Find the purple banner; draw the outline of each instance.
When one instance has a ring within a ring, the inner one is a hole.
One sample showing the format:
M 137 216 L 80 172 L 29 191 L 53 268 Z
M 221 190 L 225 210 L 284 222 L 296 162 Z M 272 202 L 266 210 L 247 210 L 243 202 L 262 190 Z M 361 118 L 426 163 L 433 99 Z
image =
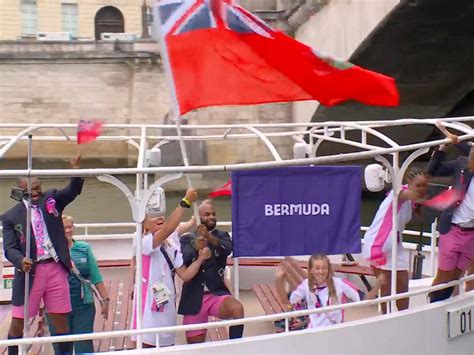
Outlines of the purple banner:
M 232 225 L 234 257 L 305 255 L 316 253 L 334 254 L 361 253 L 360 222 L 361 190 L 361 171 L 359 166 L 345 166 L 335 167 L 319 166 L 315 167 L 296 167 L 276 169 L 232 172 Z

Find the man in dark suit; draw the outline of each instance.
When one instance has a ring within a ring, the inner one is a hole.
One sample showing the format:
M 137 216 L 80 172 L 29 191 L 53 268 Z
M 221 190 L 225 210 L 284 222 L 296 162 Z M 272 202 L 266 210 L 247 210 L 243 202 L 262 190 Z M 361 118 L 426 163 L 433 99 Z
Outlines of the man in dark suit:
M 201 249 L 209 248 L 212 256 L 202 263 L 200 271 L 189 281 L 183 284 L 182 293 L 178 313 L 184 315 L 183 324 L 190 324 L 207 323 L 209 315 L 223 319 L 242 318 L 244 314 L 243 305 L 231 295 L 225 283 L 224 278 L 227 258 L 232 252 L 232 242 L 227 232 L 216 229 L 216 211 L 210 202 L 204 201 L 199 208 L 199 213 L 202 224 L 198 226 L 196 232 L 181 237 L 181 249 L 184 263 L 187 267 L 197 258 Z M 206 338 L 206 329 L 185 332 L 188 343 L 197 343 L 204 342 Z M 229 327 L 229 335 L 230 339 L 243 337 L 243 325 Z
M 64 233 L 62 218 L 62 213 L 65 207 L 75 199 L 81 192 L 83 184 L 83 178 L 74 177 L 68 186 L 60 190 L 53 189 L 43 193 L 40 180 L 32 177 L 31 186 L 31 229 L 30 258 L 26 258 L 27 200 L 23 200 L 9 210 L 2 216 L 4 251 L 6 258 L 15 266 L 12 295 L 12 320 L 8 335 L 9 340 L 23 337 L 25 281 L 25 273 L 29 273 L 30 290 L 28 308 L 28 317 L 36 316 L 42 299 L 59 336 L 67 334 L 68 330 L 66 314 L 71 311 L 68 277 L 71 264 L 69 248 Z M 60 353 L 71 353 L 71 343 L 59 343 Z M 18 187 L 27 193 L 28 179 L 22 178 L 18 180 Z M 72 168 L 79 168 L 80 155 L 70 161 Z M 9 354 L 18 354 L 18 347 L 14 346 L 8 348 Z
M 466 142 L 457 143 L 457 137 L 439 127 L 455 145 L 463 155 L 453 161 L 445 161 L 445 147 L 442 146 L 434 152 L 427 168 L 427 174 L 434 176 L 453 176 L 453 189 L 459 191 L 462 198 L 443 211 L 439 219 L 438 229 L 440 233 L 438 259 L 438 270 L 432 285 L 444 283 L 458 279 L 469 267 L 474 257 L 474 185 L 471 181 L 474 175 L 474 149 Z M 450 297 L 453 291 L 453 287 L 433 292 L 429 295 L 431 302 L 441 301 Z

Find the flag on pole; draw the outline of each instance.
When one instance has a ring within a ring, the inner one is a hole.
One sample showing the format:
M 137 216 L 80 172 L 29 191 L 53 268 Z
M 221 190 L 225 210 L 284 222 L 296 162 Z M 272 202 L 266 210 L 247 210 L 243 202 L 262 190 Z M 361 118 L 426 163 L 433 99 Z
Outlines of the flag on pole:
M 228 182 L 227 182 L 223 185 L 213 190 L 212 192 L 208 194 L 208 198 L 214 198 L 224 196 L 231 196 L 232 194 L 232 183 L 230 179 Z
M 347 62 L 339 61 L 323 55 L 281 32 L 273 29 L 259 18 L 237 5 L 231 0 L 162 0 L 157 4 L 159 21 L 162 35 L 165 39 L 166 51 L 163 58 L 168 58 L 180 114 L 202 107 L 218 105 L 240 105 L 307 100 L 318 100 L 322 105 L 332 106 L 348 100 L 354 100 L 370 105 L 395 106 L 399 104 L 399 95 L 393 78 L 365 69 Z
M 77 128 L 77 144 L 84 144 L 92 142 L 96 140 L 98 136 L 100 136 L 102 129 L 103 123 L 98 120 L 79 120 Z
M 444 210 L 455 204 L 463 199 L 464 194 L 460 191 L 454 188 L 445 191 L 441 193 L 427 201 L 424 202 L 423 205 L 438 210 Z

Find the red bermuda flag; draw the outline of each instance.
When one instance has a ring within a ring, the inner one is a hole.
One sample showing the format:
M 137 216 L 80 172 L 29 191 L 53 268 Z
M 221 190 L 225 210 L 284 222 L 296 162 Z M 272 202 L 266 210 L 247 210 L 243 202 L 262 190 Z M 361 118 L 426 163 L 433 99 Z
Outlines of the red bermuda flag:
M 214 198 L 224 196 L 231 196 L 232 194 L 232 183 L 230 179 L 228 182 L 221 186 L 215 189 L 210 193 L 208 195 L 209 198 Z
M 77 144 L 84 144 L 92 142 L 96 140 L 96 139 L 101 133 L 103 122 L 96 120 L 80 120 L 77 127 Z
M 320 55 L 316 51 L 281 32 L 274 30 L 257 17 L 236 4 L 231 0 L 163 0 L 158 3 L 161 32 L 165 38 L 180 114 L 202 107 L 218 105 L 239 105 L 306 100 L 316 100 L 327 106 L 335 105 L 347 100 L 355 100 L 368 105 L 397 106 L 399 102 L 399 95 L 393 78 L 344 62 Z
M 460 191 L 456 189 L 452 188 L 441 193 L 429 200 L 424 202 L 423 205 L 435 209 L 440 210 L 444 210 L 448 208 L 459 201 L 463 200 L 464 194 Z

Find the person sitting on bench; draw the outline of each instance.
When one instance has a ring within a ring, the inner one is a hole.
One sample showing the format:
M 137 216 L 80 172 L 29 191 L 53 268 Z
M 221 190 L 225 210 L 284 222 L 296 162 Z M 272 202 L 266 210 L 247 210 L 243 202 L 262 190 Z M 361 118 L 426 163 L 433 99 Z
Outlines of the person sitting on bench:
M 287 264 L 281 263 L 276 272 L 277 287 L 277 291 L 280 298 L 289 310 L 293 310 L 295 305 L 302 301 L 306 302 L 308 309 L 315 309 L 328 306 L 340 304 L 344 296 L 355 302 L 360 300 L 360 295 L 356 290 L 339 278 L 333 276 L 333 272 L 331 264 L 328 257 L 322 254 L 313 254 L 308 261 L 308 274 L 307 279 L 303 280 L 297 288 L 293 291 L 288 299 L 284 284 L 284 280 L 287 270 Z M 340 323 L 343 321 L 343 311 L 340 310 L 310 315 L 310 327 L 313 328 Z

